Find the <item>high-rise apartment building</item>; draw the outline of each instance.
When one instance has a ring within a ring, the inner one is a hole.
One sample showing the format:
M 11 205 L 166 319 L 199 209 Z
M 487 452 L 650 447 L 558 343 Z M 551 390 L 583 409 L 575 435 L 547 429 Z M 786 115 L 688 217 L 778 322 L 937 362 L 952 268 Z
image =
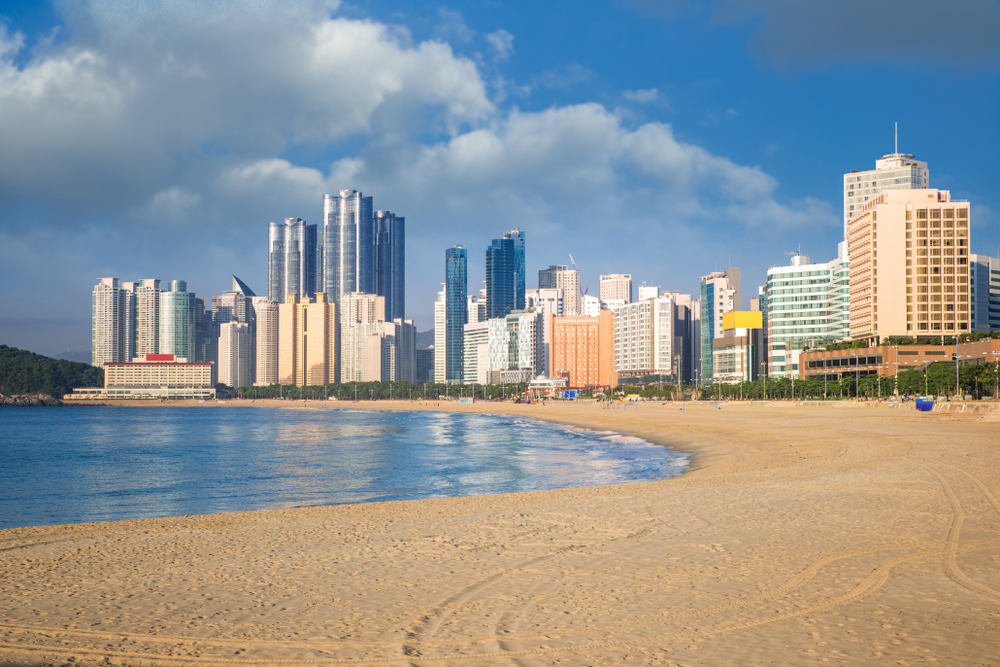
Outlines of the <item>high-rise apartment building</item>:
M 256 295 L 246 284 L 236 276 L 232 276 L 232 285 L 231 290 L 212 297 L 212 318 L 213 336 L 215 342 L 213 351 L 218 355 L 219 349 L 218 341 L 220 334 L 220 325 L 229 322 L 237 322 L 249 325 L 251 341 L 255 341 L 256 333 L 254 322 L 254 312 L 252 300 Z M 255 356 L 252 352 L 251 361 L 251 373 L 255 374 Z M 208 361 L 218 362 L 217 357 Z
M 614 311 L 614 366 L 619 382 L 639 384 L 654 382 L 680 383 L 683 364 L 683 331 L 679 329 L 677 322 L 677 306 L 673 293 L 618 306 Z
M 552 329 L 549 363 L 549 377 L 555 378 L 568 376 L 569 387 L 594 389 L 614 387 L 618 385 L 614 354 L 614 314 L 608 310 L 603 310 L 595 317 L 585 316 L 563 317 L 546 316 Z
M 364 197 L 360 192 L 353 190 L 341 190 L 338 196 L 324 195 L 323 252 L 322 256 L 324 279 L 322 290 L 332 302 L 339 305 L 343 295 L 354 292 L 375 293 L 374 261 L 375 246 L 372 197 Z
M 134 357 L 160 353 L 160 279 L 144 279 L 140 281 L 122 284 L 134 295 L 136 315 L 135 328 L 135 346 Z
M 447 328 L 446 289 L 438 292 L 434 307 L 434 335 L 433 358 L 433 372 L 431 376 L 432 381 L 436 383 L 446 383 L 447 356 L 446 352 Z
M 388 322 L 405 317 L 405 218 L 386 211 L 375 211 L 374 216 L 374 293 L 384 297 L 385 305 L 384 321 Z
M 168 291 L 159 291 L 159 349 L 161 354 L 172 354 L 177 358 L 194 362 L 197 356 L 196 339 L 196 294 L 187 290 L 187 283 L 182 280 L 171 280 Z
M 741 298 L 740 285 L 740 268 L 730 267 L 721 272 L 714 272 L 701 278 L 700 319 L 701 330 L 700 335 L 700 346 L 701 350 L 699 362 L 700 382 L 707 385 L 711 383 L 713 376 L 713 339 L 723 332 L 723 314 L 740 309 Z
M 268 299 L 278 303 L 283 303 L 289 294 L 312 298 L 322 282 L 322 267 L 321 254 L 318 249 L 317 226 L 308 224 L 303 220 L 298 218 L 286 218 L 283 223 L 269 222 L 268 268 Z
M 850 220 L 848 240 L 850 264 L 850 337 L 855 340 L 869 340 L 876 344 L 884 337 L 944 337 L 969 332 L 971 327 L 969 260 L 970 204 L 966 201 L 952 200 L 948 191 L 932 189 L 887 190 L 870 199 L 862 206 L 860 214 Z
M 217 340 L 213 334 L 212 312 L 206 308 L 206 298 L 195 296 L 195 362 L 208 362 L 217 358 Z
M 314 301 L 294 296 L 284 303 L 278 305 L 278 375 L 279 383 L 284 385 L 311 386 L 323 385 L 339 381 L 336 338 L 337 324 L 337 305 L 329 301 L 324 293 L 317 293 Z
M 1000 331 L 1000 258 L 979 254 L 970 254 L 969 258 L 970 274 L 970 295 L 972 331 L 981 332 L 995 332 Z
M 374 294 L 352 293 L 342 295 L 340 322 L 340 382 L 353 382 L 380 381 L 383 380 L 384 326 L 385 298 Z
M 252 341 L 250 337 L 250 328 L 247 324 L 231 321 L 220 325 L 219 347 L 218 382 L 234 389 L 253 385 L 253 378 L 251 374 L 251 362 Z
M 415 350 L 414 358 L 415 370 L 415 383 L 422 385 L 426 383 L 435 381 L 434 373 L 435 371 L 435 359 L 434 350 L 433 346 L 428 348 L 420 348 Z
M 92 365 L 102 367 L 105 363 L 116 362 L 129 362 L 134 358 L 135 340 L 135 306 L 134 293 L 121 287 L 117 278 L 100 278 L 92 293 Z
M 462 246 L 446 249 L 445 312 L 445 337 L 444 344 L 445 364 L 444 375 L 446 383 L 462 383 L 464 374 L 464 326 L 468 322 L 467 301 L 467 249 Z
M 875 170 L 859 171 L 854 170 L 844 175 L 844 238 L 847 239 L 849 221 L 861 213 L 865 202 L 883 191 L 897 189 L 929 189 L 929 173 L 927 163 L 915 159 L 913 155 L 897 153 L 886 155 L 877 161 Z
M 564 292 L 560 289 L 546 288 L 537 290 L 537 294 L 533 310 L 539 315 L 538 325 L 540 330 L 538 361 L 538 373 L 547 377 L 551 377 L 551 370 L 549 365 L 551 360 L 552 330 L 552 317 L 561 318 L 565 316 Z
M 576 316 L 581 314 L 581 301 L 579 271 L 575 269 L 570 269 L 564 265 L 550 265 L 548 269 L 539 270 L 539 289 L 548 288 L 562 289 L 564 294 L 564 312 L 566 316 Z
M 610 304 L 618 305 L 632 302 L 632 278 L 630 274 L 610 274 L 600 276 L 600 289 L 599 294 L 600 300 Z
M 761 309 L 767 334 L 767 361 L 768 375 L 772 377 L 799 377 L 799 356 L 803 350 L 814 349 L 849 338 L 849 266 L 846 256 L 845 243 L 838 245 L 838 257 L 826 263 L 811 264 L 808 256 L 799 253 L 792 257 L 790 265 L 769 268 L 763 292 Z
M 416 383 L 416 328 L 411 320 L 397 318 L 390 322 L 383 323 L 383 339 L 386 343 L 386 349 L 387 353 L 383 355 L 383 380 L 397 382 Z
M 255 361 L 254 384 L 258 386 L 269 386 L 278 383 L 278 303 L 263 297 L 252 297 L 252 303 L 254 311 L 255 337 L 254 353 Z

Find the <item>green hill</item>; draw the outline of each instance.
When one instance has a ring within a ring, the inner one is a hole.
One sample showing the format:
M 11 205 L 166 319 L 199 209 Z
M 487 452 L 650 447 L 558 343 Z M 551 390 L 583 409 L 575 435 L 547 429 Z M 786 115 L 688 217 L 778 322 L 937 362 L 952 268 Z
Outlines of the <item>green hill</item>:
M 0 392 L 7 395 L 40 392 L 60 398 L 77 387 L 104 387 L 104 370 L 88 364 L 54 359 L 5 345 L 0 345 Z

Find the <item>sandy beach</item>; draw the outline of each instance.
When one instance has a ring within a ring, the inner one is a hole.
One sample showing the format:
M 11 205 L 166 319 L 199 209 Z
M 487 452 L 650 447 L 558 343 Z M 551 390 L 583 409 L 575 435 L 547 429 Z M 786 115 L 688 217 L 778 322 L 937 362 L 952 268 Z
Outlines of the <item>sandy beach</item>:
M 688 473 L 665 481 L 524 493 L 0 530 L 0 665 L 518 665 L 1000 665 L 1000 420 L 858 404 L 798 405 L 783 403 L 706 405 L 646 403 L 610 411 L 589 403 L 534 405 L 424 405 L 401 402 L 367 407 L 504 412 L 639 436 L 695 455 Z M 321 402 L 284 407 L 322 410 Z

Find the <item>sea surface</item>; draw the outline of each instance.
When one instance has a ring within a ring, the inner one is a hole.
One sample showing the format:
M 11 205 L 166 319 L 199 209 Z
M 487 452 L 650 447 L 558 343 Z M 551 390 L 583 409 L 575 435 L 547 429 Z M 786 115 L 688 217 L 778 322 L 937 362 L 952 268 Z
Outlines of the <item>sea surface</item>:
M 510 492 L 664 479 L 681 473 L 688 466 L 688 455 L 632 437 L 591 431 L 508 416 L 445 413 L 248 407 L 190 408 L 165 407 L 83 407 L 75 408 L 11 408 L 0 410 L 0 528 L 160 517 L 264 509 Z

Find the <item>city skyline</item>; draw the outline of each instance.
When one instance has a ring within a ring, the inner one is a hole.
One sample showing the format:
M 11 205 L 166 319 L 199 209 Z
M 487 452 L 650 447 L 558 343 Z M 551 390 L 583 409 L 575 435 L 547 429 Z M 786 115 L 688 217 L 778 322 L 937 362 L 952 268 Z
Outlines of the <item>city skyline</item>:
M 323 227 L 322 195 L 352 189 L 375 195 L 379 208 L 407 216 L 406 314 L 422 331 L 431 328 L 441 249 L 460 243 L 471 249 L 468 271 L 473 287 L 485 273 L 482 251 L 499 230 L 520 227 L 530 235 L 525 274 L 576 259 L 583 288 L 595 295 L 600 274 L 631 272 L 634 281 L 695 294 L 700 277 L 732 265 L 743 268 L 744 300 L 765 282 L 767 267 L 785 265 L 796 248 L 822 262 L 834 257 L 843 232 L 844 173 L 873 170 L 876 160 L 895 151 L 894 122 L 899 122 L 898 150 L 928 164 L 931 186 L 972 202 L 971 252 L 994 256 L 1000 243 L 1000 203 L 988 157 L 1000 142 L 992 116 L 1000 72 L 997 7 L 956 1 L 944 13 L 902 11 L 891 1 L 872 10 L 887 20 L 851 28 L 851 39 L 842 39 L 843 25 L 808 6 L 786 15 L 759 1 L 740 17 L 728 3 L 594 3 L 578 16 L 526 12 L 523 5 L 360 3 L 348 6 L 257 3 L 250 12 L 233 5 L 138 7 L 96 2 L 75 5 L 5 4 L 0 69 L 10 85 L 0 90 L 0 107 L 8 120 L 0 130 L 0 148 L 9 158 L 0 173 L 0 198 L 6 211 L 0 226 L 0 342 L 45 354 L 89 349 L 89 291 L 102 275 L 134 280 L 183 276 L 194 293 L 219 294 L 237 273 L 260 293 L 267 293 L 267 251 L 258 230 L 290 217 Z M 894 21 L 903 37 L 887 46 L 868 32 Z M 904 36 L 932 30 L 938 37 L 931 45 Z M 626 37 L 630 49 L 593 49 Z M 55 295 L 45 310 L 39 310 L 37 292 Z M 912 90 L 935 92 L 913 106 Z M 353 51 L 343 48 L 347 33 L 358 37 Z M 785 34 L 810 37 L 793 44 Z M 256 68 L 261 57 L 275 67 Z

